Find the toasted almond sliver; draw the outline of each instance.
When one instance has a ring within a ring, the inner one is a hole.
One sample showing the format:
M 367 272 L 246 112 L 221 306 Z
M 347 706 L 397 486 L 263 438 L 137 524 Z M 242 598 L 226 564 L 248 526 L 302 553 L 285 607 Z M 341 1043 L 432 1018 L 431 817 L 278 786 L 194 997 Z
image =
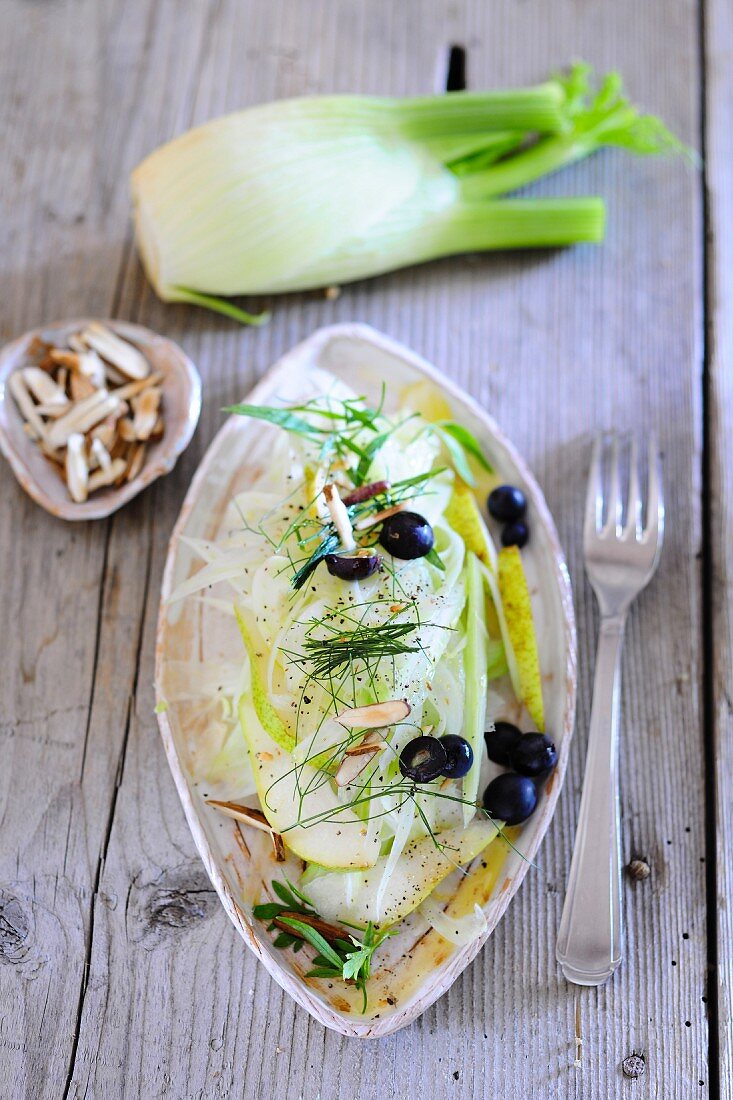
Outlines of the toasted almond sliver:
M 92 349 L 87 349 L 79 358 L 79 373 L 89 379 L 95 388 L 103 388 L 106 384 L 107 379 L 105 365 L 99 355 Z
M 95 440 L 100 441 L 107 451 L 111 450 L 114 444 L 116 437 L 116 425 L 114 420 L 108 416 L 104 421 L 93 428 L 90 433 L 92 445 Z
M 345 755 L 346 757 L 367 755 L 371 755 L 381 750 L 382 745 L 372 742 L 365 741 L 364 740 L 360 744 L 353 746 L 346 750 Z
M 56 370 L 55 379 L 58 386 L 65 395 L 69 373 L 66 367 L 61 367 Z
M 108 472 L 112 465 L 112 461 L 107 449 L 98 437 L 92 441 L 91 450 L 95 457 L 100 468 Z
M 221 801 L 207 798 L 207 804 L 212 806 L 220 812 L 227 816 L 252 826 L 264 832 L 272 833 L 272 828 L 261 810 L 231 801 Z
M 117 427 L 117 430 L 120 438 L 126 442 L 135 442 L 137 438 L 133 422 L 129 417 L 124 417 L 119 420 Z
M 38 415 L 50 419 L 57 419 L 64 415 L 70 410 L 71 404 L 66 398 L 64 405 L 36 405 L 35 410 Z
M 30 426 L 32 433 L 31 438 L 45 439 L 47 435 L 45 427 L 36 410 L 20 371 L 14 371 L 10 376 L 8 382 L 10 390 L 23 416 Z
M 65 468 L 65 454 L 58 450 L 50 448 L 44 440 L 39 440 L 38 444 L 45 457 L 63 469 Z
M 340 787 L 346 786 L 353 782 L 357 777 L 368 765 L 375 754 L 381 751 L 382 745 L 375 743 L 362 743 L 351 751 L 347 751 L 334 777 L 336 784 Z
M 146 379 L 140 381 L 130 382 L 119 388 L 114 391 L 117 396 L 122 399 L 130 399 L 146 389 L 163 381 L 163 376 L 162 372 L 149 375 Z
M 125 475 L 125 480 L 129 482 L 139 475 L 144 459 L 146 447 L 145 443 L 142 442 L 133 447 Z
M 68 399 L 63 391 L 49 374 L 38 367 L 27 367 L 22 370 L 22 376 L 27 388 L 41 406 L 62 407 L 68 405 Z
M 162 416 L 158 415 L 158 417 L 149 438 L 150 441 L 156 441 L 162 438 L 164 434 L 164 422 Z
M 124 476 L 126 464 L 123 458 L 113 460 L 107 470 L 101 468 L 90 474 L 88 486 L 89 494 L 103 487 L 111 485 Z
M 97 322 L 93 322 L 82 332 L 81 337 L 87 345 L 92 348 L 127 377 L 136 380 L 145 379 L 150 373 L 150 366 L 147 360 L 137 348 Z
M 355 530 L 360 531 L 365 530 L 381 522 L 403 510 L 406 506 L 407 502 L 401 502 L 401 503 L 362 519 L 355 524 Z
M 51 446 L 59 447 L 64 445 L 71 434 L 75 432 L 84 433 L 103 420 L 118 407 L 119 402 L 116 396 L 108 394 L 107 390 L 99 390 L 87 398 L 76 403 L 68 413 L 53 424 L 48 432 L 48 441 Z
M 139 440 L 147 441 L 148 440 L 158 418 L 158 410 L 161 394 L 160 388 L 150 387 L 142 392 L 137 398 L 133 399 L 134 417 L 133 423 L 136 436 Z
M 70 495 L 75 502 L 82 503 L 87 499 L 88 493 L 89 471 L 84 452 L 85 442 L 83 435 L 79 433 L 72 433 L 68 439 L 65 464 L 66 480 Z
M 38 336 L 34 336 L 30 342 L 26 349 L 26 355 L 31 359 L 35 361 L 39 361 L 46 357 L 50 346 Z
M 402 698 L 379 703 L 371 704 L 366 706 L 347 709 L 336 716 L 336 721 L 347 728 L 377 729 L 394 724 L 403 720 L 410 714 L 411 708 L 408 702 Z
M 341 548 L 346 551 L 352 550 L 356 548 L 351 522 L 347 510 L 340 497 L 337 487 L 332 482 L 323 486 L 323 495 L 333 522 L 341 542 Z
M 52 347 L 49 351 L 49 357 L 53 363 L 59 366 L 64 367 L 72 371 L 77 371 L 79 368 L 79 363 L 80 357 L 78 353 L 61 348 Z
M 96 392 L 97 388 L 86 374 L 79 371 L 73 371 L 71 375 L 70 384 L 71 397 L 74 402 L 80 401 L 90 396 Z
M 274 850 L 275 860 L 280 863 L 286 862 L 286 855 L 284 842 L 281 834 L 273 831 L 271 835 Z

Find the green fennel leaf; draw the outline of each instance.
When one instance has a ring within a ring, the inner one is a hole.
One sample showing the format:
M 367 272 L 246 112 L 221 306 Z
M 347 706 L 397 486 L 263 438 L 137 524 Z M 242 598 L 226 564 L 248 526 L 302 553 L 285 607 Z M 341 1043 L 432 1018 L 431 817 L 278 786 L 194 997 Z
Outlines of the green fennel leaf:
M 437 426 L 434 429 L 448 451 L 452 462 L 456 471 L 465 483 L 472 487 L 475 487 L 476 482 L 468 464 L 464 450 L 462 445 L 452 434 Z
M 474 435 L 462 425 L 449 421 L 440 421 L 439 426 L 443 432 L 447 433 L 459 443 L 465 451 L 472 455 L 487 472 L 493 472 L 493 468 L 486 458 L 480 445 Z
M 305 436 L 312 437 L 319 434 L 306 420 L 293 414 L 288 408 L 282 408 L 245 404 L 239 404 L 223 409 L 226 412 L 262 420 L 275 425 L 293 433 Z
M 424 556 L 425 561 L 431 564 L 443 572 L 445 572 L 445 565 L 437 551 L 436 551 L 434 547 Z

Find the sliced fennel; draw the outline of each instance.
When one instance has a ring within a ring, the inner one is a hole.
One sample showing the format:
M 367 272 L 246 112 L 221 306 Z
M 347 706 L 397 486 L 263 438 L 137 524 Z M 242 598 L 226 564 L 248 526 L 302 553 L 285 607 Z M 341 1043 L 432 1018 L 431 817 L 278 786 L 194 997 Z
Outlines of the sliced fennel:
M 309 896 L 319 912 L 328 920 L 348 920 L 361 925 L 371 920 L 380 926 L 394 924 L 412 912 L 444 878 L 459 866 L 469 863 L 498 836 L 498 825 L 488 820 L 474 820 L 465 828 L 458 828 L 437 833 L 435 838 L 425 837 L 413 841 L 405 848 L 386 887 L 382 885 L 387 857 L 380 857 L 373 869 L 359 876 L 359 887 L 352 902 L 347 905 L 345 875 L 323 875 L 309 884 Z
M 485 593 L 481 564 L 473 551 L 468 551 L 466 557 L 466 583 L 467 593 L 466 616 L 465 684 L 464 730 L 463 735 L 472 748 L 475 764 L 463 780 L 464 812 L 465 827 L 474 815 L 478 792 L 479 770 L 478 763 L 482 754 L 486 724 L 487 669 L 488 665 L 488 635 L 486 626 Z
M 591 92 L 588 68 L 579 64 L 565 78 L 557 77 L 534 88 L 399 100 L 349 96 L 292 99 L 240 111 L 191 130 L 155 151 L 134 170 L 131 179 L 137 241 L 149 278 L 162 299 L 205 305 L 247 323 L 260 323 L 266 318 L 246 313 L 217 296 L 270 293 L 336 284 L 462 251 L 561 245 L 603 239 L 604 203 L 597 198 L 498 198 L 605 145 L 618 145 L 639 154 L 675 151 L 681 147 L 657 119 L 640 115 L 623 95 L 617 74 L 606 76 L 597 95 Z

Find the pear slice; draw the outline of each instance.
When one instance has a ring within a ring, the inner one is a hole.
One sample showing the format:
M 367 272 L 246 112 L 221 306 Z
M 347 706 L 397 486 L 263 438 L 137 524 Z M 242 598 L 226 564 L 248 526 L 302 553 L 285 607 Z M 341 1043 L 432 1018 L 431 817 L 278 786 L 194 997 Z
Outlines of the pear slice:
M 273 705 L 269 697 L 266 667 L 265 647 L 251 613 L 235 606 L 235 615 L 250 663 L 252 702 L 259 721 L 274 742 L 289 752 L 294 749 L 296 741 L 294 734 L 287 726 Z
M 541 677 L 538 655 L 536 634 L 528 586 L 520 552 L 515 545 L 501 550 L 498 556 L 498 586 L 502 604 L 504 617 L 517 669 L 519 682 L 515 689 L 539 731 L 544 732 L 544 712 Z
M 372 867 L 380 856 L 379 828 L 360 819 L 355 812 L 339 802 L 329 778 L 309 765 L 295 765 L 290 753 L 272 738 L 259 717 L 253 700 L 244 697 L 240 700 L 239 716 L 243 734 L 246 741 L 257 791 L 263 812 L 274 831 L 281 834 L 287 848 L 302 859 L 326 867 L 355 871 Z M 327 813 L 332 816 L 322 820 Z
M 468 550 L 472 551 L 483 563 L 495 573 L 497 568 L 497 553 L 491 536 L 482 517 L 472 490 L 465 482 L 456 476 L 451 497 L 445 510 L 444 517 L 456 533 L 460 535 Z
M 455 828 L 436 833 L 434 838 L 447 849 L 444 854 L 430 836 L 418 838 L 407 845 L 400 857 L 385 890 L 380 908 L 380 913 L 376 913 L 376 900 L 388 856 L 380 857 L 372 869 L 359 876 L 355 890 L 341 875 L 331 873 L 312 878 L 308 885 L 308 896 L 319 914 L 327 920 L 340 920 L 362 925 L 371 920 L 381 927 L 395 924 L 413 911 L 456 866 L 469 863 L 498 835 L 500 823 L 485 819 L 477 819 L 469 824 L 468 829 Z
M 427 421 L 432 423 L 453 418 L 453 408 L 442 395 L 435 384 L 425 379 L 410 384 L 402 389 L 400 396 L 400 405 L 419 413 Z

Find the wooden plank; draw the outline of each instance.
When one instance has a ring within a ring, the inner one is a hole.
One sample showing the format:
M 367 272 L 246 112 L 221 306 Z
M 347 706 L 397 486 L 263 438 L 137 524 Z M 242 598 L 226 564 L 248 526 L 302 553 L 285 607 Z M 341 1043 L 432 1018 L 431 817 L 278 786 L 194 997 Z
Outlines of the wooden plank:
M 710 603 L 713 617 L 711 687 L 713 752 L 711 762 L 714 786 L 717 842 L 716 881 L 718 902 L 716 907 L 718 971 L 717 995 L 720 1095 L 733 1097 L 733 914 L 730 907 L 733 894 L 733 816 L 729 785 L 733 767 L 733 705 L 730 686 L 733 678 L 733 622 L 730 599 L 733 583 L 733 554 L 730 535 L 733 512 L 733 377 L 730 370 L 733 359 L 733 183 L 729 169 L 733 160 L 733 138 L 727 118 L 733 98 L 733 14 L 729 4 L 715 0 L 706 5 L 705 47 L 706 51 L 706 181 L 708 201 L 708 410 L 710 493 L 709 537 Z
M 12 718 L 36 715 L 42 731 L 59 697 L 90 718 L 85 775 L 30 750 L 0 779 L 12 816 L 7 849 L 37 881 L 59 870 L 54 783 L 71 802 L 73 913 L 47 889 L 36 909 L 51 995 L 44 1020 L 42 995 L 23 982 L 18 963 L 0 969 L 13 1030 L 2 1020 L 0 1075 L 28 1096 L 61 1094 L 80 991 L 84 994 L 69 1095 L 307 1097 L 411 1095 L 416 1071 L 439 1096 L 612 1096 L 622 1091 L 621 1060 L 634 1049 L 645 1052 L 648 1071 L 635 1087 L 641 1097 L 707 1095 L 701 733 L 699 685 L 699 535 L 700 236 L 697 179 L 677 163 L 622 161 L 622 154 L 604 154 L 545 188 L 608 195 L 612 214 L 605 248 L 553 254 L 456 259 L 349 288 L 336 303 L 309 294 L 279 303 L 273 325 L 245 332 L 222 320 L 156 302 L 131 256 L 121 271 L 119 312 L 179 338 L 206 374 L 206 403 L 198 436 L 176 471 L 112 522 L 104 569 L 104 530 L 66 531 L 27 505 L 3 471 L 4 517 L 14 516 L 17 569 L 34 541 L 46 552 L 22 592 L 3 592 L 4 608 L 25 627 L 9 661 L 23 706 Z M 226 922 L 195 855 L 165 764 L 152 713 L 152 640 L 165 542 L 195 462 L 220 422 L 219 407 L 240 396 L 276 355 L 320 324 L 349 317 L 367 321 L 414 346 L 472 391 L 496 415 L 533 463 L 558 521 L 576 581 L 583 676 L 578 739 L 560 811 L 533 872 L 494 938 L 450 992 L 405 1033 L 360 1046 L 321 1029 L 272 983 Z M 37 98 L 12 115 L 17 129 L 64 116 L 64 97 L 40 64 L 45 45 L 71 25 L 70 38 L 97 22 L 98 47 L 82 102 L 97 121 L 83 143 L 98 211 L 92 230 L 68 227 L 57 237 L 77 259 L 71 286 L 50 274 L 35 211 L 58 180 L 59 164 L 44 146 L 54 128 L 33 133 L 33 163 L 43 180 L 14 211 L 2 320 L 9 333 L 78 302 L 102 313 L 111 308 L 110 241 L 121 255 L 127 229 L 126 170 L 163 137 L 220 111 L 280 95 L 329 90 L 416 93 L 429 87 L 437 50 L 447 39 L 466 42 L 473 86 L 536 80 L 574 54 L 623 71 L 635 96 L 665 116 L 685 139 L 696 143 L 696 13 L 693 6 L 557 2 L 546 22 L 529 5 L 469 3 L 454 7 L 416 3 L 253 4 L 126 0 L 95 15 L 68 2 L 32 15 L 18 1 L 4 43 L 9 62 L 27 52 L 38 58 Z M 654 871 L 647 883 L 628 887 L 629 955 L 615 982 L 600 991 L 574 990 L 561 981 L 552 955 L 579 794 L 596 613 L 581 571 L 578 530 L 590 428 L 600 424 L 643 429 L 656 422 L 663 434 L 672 528 L 659 576 L 632 619 L 625 661 L 624 829 L 627 854 L 646 854 Z M 42 594 L 69 574 L 84 569 L 89 604 L 102 597 L 98 645 L 84 642 L 91 618 L 83 599 L 49 610 Z M 20 671 L 40 653 L 45 680 L 33 713 Z M 80 646 L 77 679 L 63 675 L 69 638 Z M 581 1065 L 574 1067 L 577 1018 L 584 1041 Z M 48 623 L 58 628 L 58 641 L 40 646 Z M 28 831 L 27 804 L 44 827 Z M 89 952 L 89 980 L 84 984 L 84 940 Z M 56 563 L 54 535 L 67 556 Z

